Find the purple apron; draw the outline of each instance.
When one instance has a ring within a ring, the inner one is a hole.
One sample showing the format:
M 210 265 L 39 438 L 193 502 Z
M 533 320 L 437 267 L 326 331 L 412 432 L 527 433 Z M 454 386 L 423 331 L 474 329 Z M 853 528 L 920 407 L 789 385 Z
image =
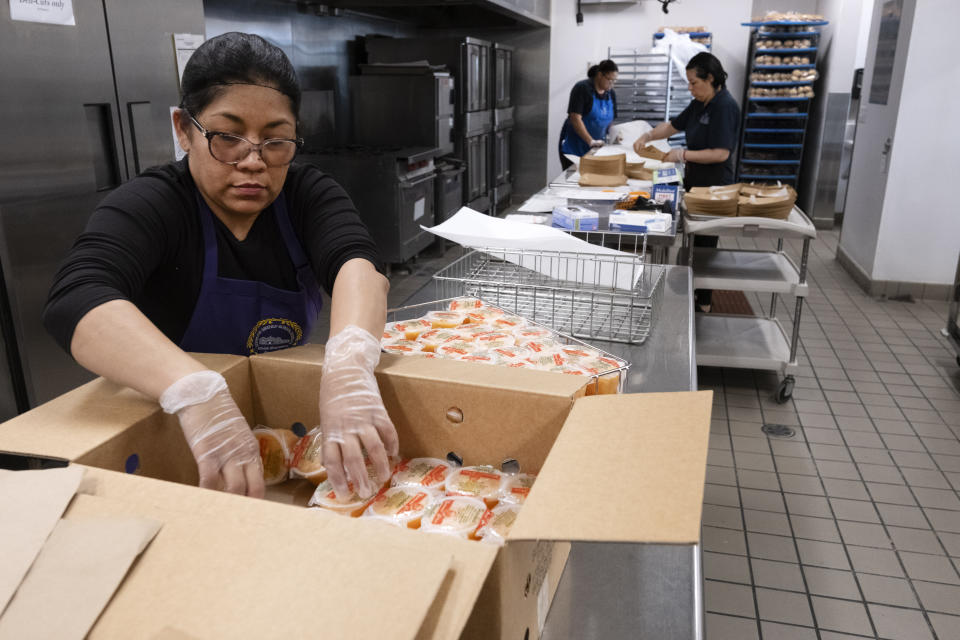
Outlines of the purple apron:
M 290 258 L 295 267 L 299 291 L 290 291 L 273 287 L 261 282 L 219 277 L 217 240 L 214 225 L 214 214 L 197 191 L 197 198 L 204 239 L 204 263 L 201 289 L 190 321 L 179 346 L 186 351 L 248 355 L 284 349 L 301 344 L 309 333 L 319 315 L 322 303 L 319 287 L 309 262 L 291 226 L 283 193 L 272 203 L 273 213 Z

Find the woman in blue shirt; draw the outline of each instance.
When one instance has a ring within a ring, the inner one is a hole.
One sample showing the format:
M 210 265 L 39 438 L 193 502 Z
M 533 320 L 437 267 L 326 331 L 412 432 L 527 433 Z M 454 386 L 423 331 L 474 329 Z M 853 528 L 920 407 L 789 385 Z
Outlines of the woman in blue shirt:
M 571 90 L 568 108 L 568 117 L 561 129 L 559 151 L 561 164 L 564 170 L 573 164 L 564 154 L 583 156 L 592 148 L 602 146 L 610 125 L 616 116 L 616 97 L 613 89 L 618 73 L 618 66 L 611 60 L 605 60 L 589 69 L 588 78 L 577 82 Z

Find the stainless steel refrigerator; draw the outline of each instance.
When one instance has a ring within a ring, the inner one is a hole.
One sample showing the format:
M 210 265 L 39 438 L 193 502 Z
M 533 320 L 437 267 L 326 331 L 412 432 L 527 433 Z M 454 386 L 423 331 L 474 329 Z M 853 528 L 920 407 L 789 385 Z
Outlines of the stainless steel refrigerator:
M 0 2 L 0 122 L 4 151 L 0 158 L 0 326 L 0 419 L 5 419 L 67 391 L 92 377 L 59 348 L 42 326 L 41 315 L 55 270 L 99 201 L 107 193 L 145 168 L 173 160 L 174 151 L 169 109 L 180 101 L 173 33 L 204 34 L 203 0 L 166 0 L 159 2 L 120 0 L 73 0 L 76 25 L 66 26 L 12 20 L 8 2 Z

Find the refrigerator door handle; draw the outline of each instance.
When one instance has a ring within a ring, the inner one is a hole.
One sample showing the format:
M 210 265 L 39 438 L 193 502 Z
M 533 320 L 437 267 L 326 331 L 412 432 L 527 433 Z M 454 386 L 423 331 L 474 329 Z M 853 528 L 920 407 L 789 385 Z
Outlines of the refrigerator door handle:
M 141 123 L 139 129 L 140 133 L 146 134 L 150 116 L 150 101 L 131 101 L 127 103 L 127 112 L 129 125 L 131 145 L 131 154 L 134 164 L 134 176 L 139 174 L 144 167 L 141 166 L 140 150 L 140 146 L 138 142 L 138 129 L 137 122 Z
M 86 121 L 95 179 L 96 191 L 104 191 L 116 188 L 121 182 L 121 161 L 114 124 L 114 120 L 111 103 L 83 104 Z

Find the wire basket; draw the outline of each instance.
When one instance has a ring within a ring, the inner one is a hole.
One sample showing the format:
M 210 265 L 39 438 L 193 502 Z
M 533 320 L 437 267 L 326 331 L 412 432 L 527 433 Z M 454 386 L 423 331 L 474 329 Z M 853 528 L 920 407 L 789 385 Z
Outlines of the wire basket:
M 554 329 L 531 320 L 527 318 L 528 325 L 533 326 L 551 331 L 555 340 L 565 345 L 575 345 L 597 351 L 605 357 L 625 364 L 621 366 L 604 372 L 598 376 L 592 376 L 593 393 L 600 393 L 600 378 L 617 377 L 617 391 L 622 392 L 626 381 L 628 370 L 632 364 L 619 357 Z M 449 309 L 449 304 L 456 296 L 448 298 L 396 308 L 387 310 L 387 323 L 420 318 L 430 311 Z M 484 300 L 485 305 L 494 307 L 499 306 Z
M 665 269 L 663 265 L 644 264 L 643 255 L 629 255 L 504 249 L 498 248 L 471 251 L 435 274 L 438 299 L 463 295 L 477 297 L 497 306 L 576 338 L 593 339 L 632 344 L 643 344 L 651 332 L 662 293 Z

